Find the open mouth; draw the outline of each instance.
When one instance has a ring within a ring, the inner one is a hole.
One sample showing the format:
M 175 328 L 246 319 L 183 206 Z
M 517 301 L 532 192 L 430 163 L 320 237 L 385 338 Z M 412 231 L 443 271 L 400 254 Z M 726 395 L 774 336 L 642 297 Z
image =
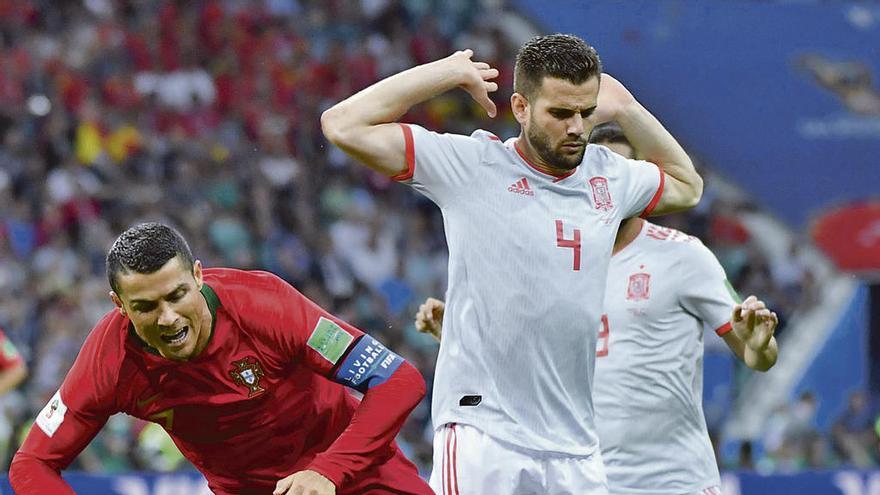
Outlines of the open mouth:
M 173 334 L 167 334 L 159 335 L 162 341 L 173 346 L 182 344 L 185 340 L 188 334 L 189 330 L 189 326 L 183 326 L 180 330 Z

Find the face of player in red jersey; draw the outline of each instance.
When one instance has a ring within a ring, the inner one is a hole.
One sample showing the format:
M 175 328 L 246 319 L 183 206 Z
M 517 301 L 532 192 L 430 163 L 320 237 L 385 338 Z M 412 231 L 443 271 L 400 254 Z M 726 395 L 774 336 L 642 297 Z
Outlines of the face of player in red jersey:
M 111 292 L 111 298 L 123 314 L 129 317 L 138 336 L 167 359 L 181 361 L 190 359 L 203 350 L 210 336 L 212 322 L 209 308 L 200 291 L 203 281 L 200 261 L 196 261 L 192 270 L 188 270 L 178 257 L 174 257 L 156 272 L 147 274 L 133 272 L 117 274 L 119 293 Z
M 529 102 L 521 95 L 515 94 L 512 100 L 513 112 L 523 128 L 526 143 L 535 164 L 548 169 L 550 173 L 568 171 L 578 166 L 583 159 L 589 131 L 587 119 L 593 112 L 597 104 L 599 88 L 599 78 L 593 77 L 581 84 L 577 85 L 564 80 L 551 77 L 545 77 L 540 88 Z

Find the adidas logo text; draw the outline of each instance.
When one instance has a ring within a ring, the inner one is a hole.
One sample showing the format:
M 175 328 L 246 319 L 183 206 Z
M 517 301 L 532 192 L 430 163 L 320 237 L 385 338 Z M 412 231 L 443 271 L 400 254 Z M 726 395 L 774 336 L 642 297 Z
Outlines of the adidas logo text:
M 528 182 L 527 178 L 523 178 L 508 187 L 508 191 L 511 192 L 528 196 L 534 196 L 534 192 L 531 188 Z

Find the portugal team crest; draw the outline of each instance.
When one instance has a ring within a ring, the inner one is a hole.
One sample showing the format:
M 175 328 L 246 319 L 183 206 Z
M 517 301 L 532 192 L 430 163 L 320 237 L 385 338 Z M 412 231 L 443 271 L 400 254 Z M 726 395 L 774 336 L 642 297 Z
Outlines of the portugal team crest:
M 259 383 L 264 374 L 260 364 L 254 357 L 247 357 L 243 359 L 232 363 L 232 368 L 229 373 L 233 380 L 238 385 L 243 385 L 249 388 L 248 397 L 253 397 L 266 391 L 261 387 Z
M 613 208 L 612 198 L 608 186 L 608 180 L 604 177 L 598 176 L 590 179 L 589 182 L 591 187 L 594 206 L 597 210 L 606 211 Z
M 650 288 L 650 274 L 646 273 L 637 273 L 630 276 L 627 291 L 627 300 L 631 300 L 635 301 L 642 300 L 648 300 L 650 296 L 649 292 Z

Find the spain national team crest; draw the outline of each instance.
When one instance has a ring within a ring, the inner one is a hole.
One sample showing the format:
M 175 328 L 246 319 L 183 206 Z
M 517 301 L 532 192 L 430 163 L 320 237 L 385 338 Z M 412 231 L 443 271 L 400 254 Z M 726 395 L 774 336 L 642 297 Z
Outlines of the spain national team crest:
M 264 388 L 260 386 L 260 381 L 263 377 L 264 373 L 260 364 L 254 357 L 247 357 L 243 359 L 232 363 L 232 369 L 228 372 L 236 384 L 245 386 L 249 388 L 248 398 L 265 392 Z
M 589 182 L 591 187 L 594 206 L 597 210 L 606 211 L 613 208 L 612 198 L 608 186 L 608 180 L 604 177 L 598 176 L 590 179 Z
M 627 300 L 637 301 L 642 300 L 648 300 L 650 296 L 649 289 L 650 291 L 650 274 L 646 273 L 637 273 L 630 276 L 627 291 Z

